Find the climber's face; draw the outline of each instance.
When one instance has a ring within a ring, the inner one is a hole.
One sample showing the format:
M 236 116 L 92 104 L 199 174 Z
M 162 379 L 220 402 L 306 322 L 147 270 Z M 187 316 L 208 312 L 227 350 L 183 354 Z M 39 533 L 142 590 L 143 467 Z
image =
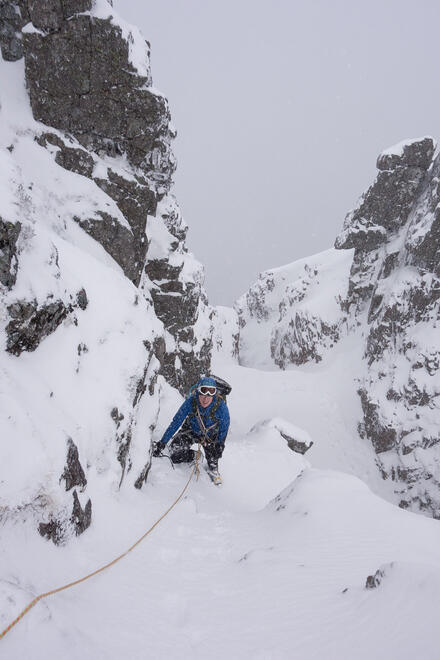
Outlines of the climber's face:
M 199 397 L 200 405 L 203 407 L 201 408 L 206 408 L 210 405 L 213 400 L 213 396 L 208 395 L 204 395 L 199 393 Z
M 207 408 L 211 403 L 216 393 L 216 386 L 202 385 L 198 387 L 199 399 L 200 403 L 203 408 Z

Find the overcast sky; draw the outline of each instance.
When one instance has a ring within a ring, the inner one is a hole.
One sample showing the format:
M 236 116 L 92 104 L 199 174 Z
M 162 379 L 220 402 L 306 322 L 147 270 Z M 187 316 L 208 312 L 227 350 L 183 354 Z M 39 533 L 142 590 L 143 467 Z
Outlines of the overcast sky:
M 167 96 L 178 135 L 173 147 L 178 161 L 175 191 L 189 227 L 188 246 L 206 267 L 206 287 L 211 303 L 230 305 L 253 283 L 261 270 L 285 264 L 331 247 L 346 214 L 374 178 L 376 157 L 381 150 L 406 138 L 427 135 L 440 136 L 440 88 L 438 39 L 440 20 L 440 2 L 434 0 L 232 0 L 114 0 L 115 9 L 127 20 L 139 26 L 151 45 L 153 84 Z

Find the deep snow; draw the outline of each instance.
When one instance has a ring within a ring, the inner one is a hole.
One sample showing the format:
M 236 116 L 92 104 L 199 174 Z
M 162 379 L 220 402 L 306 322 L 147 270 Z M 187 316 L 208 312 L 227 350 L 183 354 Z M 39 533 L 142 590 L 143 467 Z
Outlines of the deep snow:
M 112 569 L 81 585 L 39 603 L 0 643 L 0 657 L 10 660 L 182 659 L 321 660 L 438 659 L 436 628 L 440 585 L 439 522 L 400 510 L 379 496 L 391 498 L 389 484 L 380 478 L 372 447 L 355 432 L 361 406 L 353 385 L 361 361 L 360 346 L 347 336 L 317 365 L 276 372 L 268 356 L 268 335 L 257 347 L 251 335 L 246 355 L 265 370 L 239 366 L 231 359 L 218 358 L 212 369 L 234 386 L 229 401 L 232 423 L 221 467 L 225 485 L 216 489 L 203 471 L 180 504 L 144 542 Z M 0 631 L 37 595 L 89 573 L 126 550 L 171 504 L 188 479 L 190 466 L 171 467 L 167 459 L 155 459 L 146 486 L 137 491 L 132 483 L 149 456 L 150 428 L 161 405 L 154 440 L 159 438 L 182 399 L 162 380 L 155 397 L 144 396 L 135 420 L 131 448 L 132 470 L 121 486 L 110 411 L 116 400 L 128 419 L 136 377 L 145 361 L 142 341 L 162 332 L 145 292 L 143 299 L 105 250 L 78 227 L 72 216 L 87 218 L 104 204 L 122 224 L 126 223 L 115 204 L 86 179 L 60 169 L 33 139 L 42 127 L 33 120 L 23 82 L 23 63 L 6 64 L 0 60 L 2 122 L 0 126 L 0 191 L 2 215 L 28 224 L 16 285 L 4 304 L 22 295 L 43 302 L 53 286 L 62 300 L 85 285 L 90 302 L 78 325 L 66 322 L 34 351 L 16 358 L 3 353 L 0 373 L 2 474 L 0 481 Z M 66 438 L 74 435 L 85 467 L 93 506 L 93 524 L 83 535 L 58 548 L 39 536 L 36 528 L 44 512 L 60 507 L 58 481 L 65 462 Z M 318 266 L 330 259 L 332 269 L 324 270 L 332 295 L 318 301 L 333 320 L 335 299 L 350 263 L 347 255 L 331 251 L 316 256 Z M 217 308 L 216 346 L 223 341 L 222 354 L 231 353 L 238 322 L 232 310 Z M 292 453 L 277 428 L 284 428 L 315 443 L 305 457 Z M 168 240 L 158 219 L 149 218 L 150 255 L 160 256 Z M 301 279 L 305 261 L 273 271 L 276 282 Z M 136 30 L 131 30 L 131 61 L 149 77 Z M 384 575 L 377 589 L 366 590 L 365 583 L 379 568 Z M 185 260 L 185 274 L 199 271 L 195 260 Z M 97 160 L 95 174 L 106 171 L 105 159 Z M 128 175 L 123 158 L 110 161 Z M 64 275 L 57 286 L 57 259 Z M 99 2 L 96 10 L 108 12 L 106 3 Z M 79 345 L 87 345 L 89 352 L 78 354 Z M 271 311 L 278 316 L 278 302 Z
M 330 386 L 338 373 L 334 362 L 314 369 L 282 372 L 262 372 L 224 363 L 214 367 L 233 384 L 230 405 L 233 422 L 221 466 L 225 484 L 220 488 L 213 486 L 203 471 L 198 482 L 193 482 L 185 498 L 140 546 L 109 571 L 79 586 L 39 603 L 0 643 L 7 659 L 61 657 L 80 660 L 123 657 L 133 659 L 216 658 L 271 660 L 334 658 L 339 660 L 437 658 L 436 622 L 440 581 L 439 522 L 403 511 L 373 494 L 359 478 L 327 468 L 338 463 L 348 472 L 360 448 L 347 442 L 349 410 L 339 410 L 338 395 L 330 396 Z M 95 495 L 94 524 L 81 537 L 58 549 L 38 536 L 29 525 L 3 521 L 1 552 L 1 629 L 37 594 L 81 576 L 126 550 L 174 500 L 189 476 L 190 466 L 171 467 L 168 459 L 155 459 L 147 485 L 139 492 L 127 482 L 111 498 Z M 272 415 L 303 427 L 316 443 L 305 458 L 290 451 L 273 423 L 259 426 L 250 433 L 250 427 Z M 181 398 L 165 384 L 157 434 L 159 438 Z M 382 567 L 385 575 L 376 590 L 365 589 L 366 578 Z

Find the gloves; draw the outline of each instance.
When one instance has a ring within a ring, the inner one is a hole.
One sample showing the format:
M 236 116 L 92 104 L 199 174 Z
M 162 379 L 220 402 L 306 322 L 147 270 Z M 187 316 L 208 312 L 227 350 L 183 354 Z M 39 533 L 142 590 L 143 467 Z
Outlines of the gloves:
M 156 442 L 155 442 L 153 446 L 153 450 L 152 454 L 154 457 L 158 457 L 162 455 L 162 451 L 164 450 L 165 446 L 165 444 L 160 441 Z

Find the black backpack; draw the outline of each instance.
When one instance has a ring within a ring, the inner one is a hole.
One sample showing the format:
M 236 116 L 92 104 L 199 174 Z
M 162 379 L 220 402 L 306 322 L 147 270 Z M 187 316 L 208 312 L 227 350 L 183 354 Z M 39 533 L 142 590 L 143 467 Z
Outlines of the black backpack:
M 214 379 L 216 383 L 217 389 L 217 391 L 221 398 L 226 402 L 226 398 L 230 393 L 232 389 L 231 385 L 223 379 L 220 378 L 214 375 L 209 375 L 209 377 Z

